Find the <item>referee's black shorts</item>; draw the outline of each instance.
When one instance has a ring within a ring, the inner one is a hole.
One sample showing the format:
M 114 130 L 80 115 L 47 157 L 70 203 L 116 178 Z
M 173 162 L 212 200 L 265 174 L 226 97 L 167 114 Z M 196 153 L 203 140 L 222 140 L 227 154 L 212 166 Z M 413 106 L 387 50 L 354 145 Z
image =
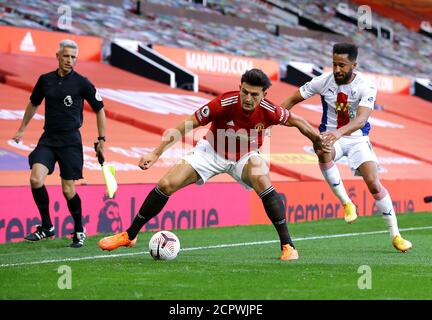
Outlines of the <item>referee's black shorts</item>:
M 31 169 L 34 163 L 38 163 L 42 164 L 48 168 L 51 175 L 54 170 L 56 161 L 58 162 L 60 170 L 60 175 L 63 180 L 75 180 L 82 179 L 83 165 L 83 149 L 82 145 L 76 145 L 61 147 L 55 147 L 38 144 L 36 148 L 29 154 L 29 164 Z

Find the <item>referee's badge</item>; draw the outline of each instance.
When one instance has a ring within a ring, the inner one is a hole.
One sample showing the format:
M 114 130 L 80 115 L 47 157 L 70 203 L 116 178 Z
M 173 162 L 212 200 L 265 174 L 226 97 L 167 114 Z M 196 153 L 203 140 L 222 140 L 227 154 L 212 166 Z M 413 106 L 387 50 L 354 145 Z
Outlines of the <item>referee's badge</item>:
M 96 89 L 95 98 L 97 101 L 102 101 L 102 98 L 98 91 Z
M 73 101 L 70 95 L 69 95 L 65 97 L 64 100 L 64 105 L 67 107 L 71 106 L 73 103 Z

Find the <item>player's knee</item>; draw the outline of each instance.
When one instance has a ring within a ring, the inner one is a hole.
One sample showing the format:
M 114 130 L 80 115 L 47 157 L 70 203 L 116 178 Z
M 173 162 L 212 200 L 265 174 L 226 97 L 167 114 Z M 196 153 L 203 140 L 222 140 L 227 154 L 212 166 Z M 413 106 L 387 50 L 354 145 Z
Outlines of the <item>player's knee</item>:
M 271 187 L 271 182 L 270 178 L 268 174 L 264 174 L 266 175 L 257 175 L 251 176 L 250 175 L 249 180 L 254 189 L 255 190 L 259 190 L 259 191 L 267 189 L 270 185 Z
M 44 183 L 44 179 L 40 176 L 35 175 L 31 175 L 30 178 L 30 183 L 31 187 L 35 189 L 38 188 L 42 187 Z
M 64 197 L 68 200 L 73 198 L 75 194 L 75 188 L 72 186 L 63 186 L 62 190 L 63 192 Z
M 381 185 L 379 181 L 375 179 L 371 179 L 367 180 L 365 178 L 365 181 L 368 187 L 369 191 L 373 194 L 379 193 L 381 189 Z
M 268 175 L 269 173 L 269 169 L 265 160 L 259 157 L 251 157 L 249 161 L 247 173 L 248 176 L 251 181 L 254 180 L 262 179 L 262 177 Z
M 166 178 L 162 178 L 158 183 L 159 189 L 160 190 L 165 194 L 169 196 L 176 191 L 176 189 L 175 185 L 171 180 Z

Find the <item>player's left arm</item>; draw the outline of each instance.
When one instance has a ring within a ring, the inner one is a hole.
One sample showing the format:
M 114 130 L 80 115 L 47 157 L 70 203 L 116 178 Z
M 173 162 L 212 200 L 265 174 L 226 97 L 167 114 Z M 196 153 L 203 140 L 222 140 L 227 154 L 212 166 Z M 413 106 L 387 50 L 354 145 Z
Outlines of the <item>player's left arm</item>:
M 283 125 L 291 127 L 291 126 L 295 127 L 305 136 L 310 140 L 311 140 L 315 147 L 322 149 L 325 152 L 330 152 L 329 146 L 325 145 L 322 144 L 321 136 L 315 130 L 304 118 L 291 112 L 288 119 Z
M 305 136 L 310 139 L 314 143 L 320 140 L 320 136 L 319 135 L 309 123 L 302 117 L 291 112 L 290 113 L 288 120 L 283 124 L 286 126 L 291 126 L 295 127 Z
M 104 148 L 106 133 L 105 129 L 106 127 L 106 116 L 104 110 L 104 105 L 103 100 L 101 96 L 93 84 L 85 77 L 81 89 L 82 96 L 88 103 L 92 109 L 96 114 L 96 121 L 98 133 L 98 138 L 95 143 L 95 147 L 96 155 L 100 160 L 98 161 L 103 161 L 104 157 Z
M 103 108 L 96 112 L 96 117 L 98 133 L 98 142 L 97 146 L 96 151 L 97 156 L 103 158 L 104 156 L 104 146 L 105 140 L 106 116 L 104 110 L 104 108 Z

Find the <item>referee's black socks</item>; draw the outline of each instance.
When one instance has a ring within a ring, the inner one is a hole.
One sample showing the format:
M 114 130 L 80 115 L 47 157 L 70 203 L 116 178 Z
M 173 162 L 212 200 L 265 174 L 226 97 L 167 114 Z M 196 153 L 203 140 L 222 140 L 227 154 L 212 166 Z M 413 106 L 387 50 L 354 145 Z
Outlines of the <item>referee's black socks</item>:
M 292 247 L 295 248 L 295 247 L 289 234 L 286 220 L 285 215 L 285 207 L 283 202 L 279 194 L 278 194 L 273 186 L 271 186 L 259 194 L 264 206 L 266 212 L 269 218 L 273 224 L 277 231 L 280 239 L 281 245 L 288 244 Z
M 137 235 L 145 224 L 160 212 L 168 201 L 169 196 L 163 193 L 157 185 L 148 195 L 144 201 L 139 211 L 132 224 L 127 231 L 129 240 L 133 240 Z
M 38 188 L 31 188 L 32 194 L 35 202 L 37 206 L 41 217 L 42 223 L 42 227 L 45 229 L 49 229 L 52 227 L 52 223 L 50 218 L 49 209 L 49 198 L 47 190 L 45 186 L 43 185 L 42 187 Z
M 70 212 L 74 221 L 74 231 L 77 232 L 83 232 L 82 217 L 82 211 L 81 200 L 78 194 L 76 192 L 75 196 L 70 199 L 67 199 L 67 205 Z

